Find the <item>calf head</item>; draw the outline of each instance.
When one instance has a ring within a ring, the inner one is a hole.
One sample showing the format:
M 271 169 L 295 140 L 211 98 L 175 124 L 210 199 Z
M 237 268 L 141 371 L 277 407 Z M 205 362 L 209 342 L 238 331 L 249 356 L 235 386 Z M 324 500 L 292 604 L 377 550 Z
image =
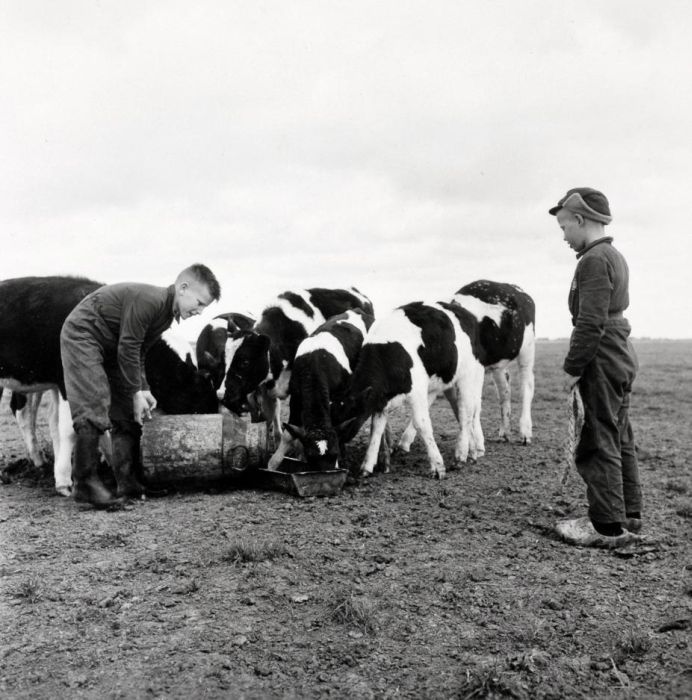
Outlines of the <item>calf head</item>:
M 338 468 L 338 462 L 340 451 L 340 445 L 337 433 L 333 428 L 319 428 L 307 429 L 289 424 L 284 424 L 284 429 L 288 431 L 294 439 L 298 439 L 302 443 L 305 460 L 314 471 L 326 471 Z
M 158 377 L 153 376 L 150 381 L 152 391 L 157 399 L 159 408 L 169 414 L 182 414 L 186 413 L 201 414 L 217 413 L 219 409 L 219 403 L 213 381 L 208 372 L 198 370 L 189 356 L 186 361 L 177 365 L 174 377 L 164 377 L 163 387 Z M 171 391 L 171 387 L 175 387 L 175 391 Z
M 190 403 L 192 407 L 192 413 L 208 414 L 209 413 L 218 413 L 219 409 L 219 403 L 213 377 L 206 371 L 201 370 L 195 372 L 190 390 Z
M 223 382 L 226 368 L 225 365 L 225 350 L 228 336 L 228 332 L 226 326 L 218 327 L 209 324 L 204 327 L 197 340 L 196 345 L 196 353 L 198 366 L 201 370 L 206 372 L 213 382 L 215 389 L 219 389 Z
M 236 347 L 226 373 L 222 403 L 226 408 L 235 413 L 239 414 L 248 409 L 248 395 L 256 392 L 260 385 L 267 385 L 273 382 L 270 365 L 270 340 L 268 336 L 252 331 L 245 331 L 241 330 L 235 332 L 232 337 Z

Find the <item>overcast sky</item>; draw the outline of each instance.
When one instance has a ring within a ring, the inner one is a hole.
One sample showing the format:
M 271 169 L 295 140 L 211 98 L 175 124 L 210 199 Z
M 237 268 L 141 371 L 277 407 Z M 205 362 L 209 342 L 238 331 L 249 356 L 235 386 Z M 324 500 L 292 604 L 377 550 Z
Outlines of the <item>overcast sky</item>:
M 462 285 L 481 277 L 519 284 L 536 299 L 538 337 L 565 337 L 571 332 L 566 300 L 575 260 L 548 208 L 572 186 L 596 186 L 609 196 L 614 220 L 607 230 L 630 263 L 633 336 L 692 337 L 690 292 L 692 169 L 692 5 L 688 2 L 513 0 L 491 1 L 176 0 L 96 1 L 5 0 L 0 8 L 0 278 L 30 275 L 79 274 L 107 282 L 131 280 L 168 285 L 183 266 L 198 261 L 211 266 L 222 284 L 223 298 L 206 315 L 232 310 L 257 312 L 274 295 L 289 288 L 355 285 L 374 300 L 377 314 L 414 299 L 448 299 Z M 193 336 L 199 327 L 192 321 L 180 327 Z

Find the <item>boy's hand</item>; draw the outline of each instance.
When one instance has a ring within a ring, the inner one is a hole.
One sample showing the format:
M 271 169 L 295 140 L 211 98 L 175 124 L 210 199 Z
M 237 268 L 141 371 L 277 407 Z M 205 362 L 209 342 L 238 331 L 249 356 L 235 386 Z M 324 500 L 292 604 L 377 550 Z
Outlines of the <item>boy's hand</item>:
M 153 396 L 150 391 L 137 391 L 133 397 L 134 420 L 142 426 L 144 419 L 151 420 L 151 410 L 156 407 L 156 400 Z
M 564 392 L 569 393 L 577 383 L 579 381 L 580 377 L 572 375 L 568 373 L 563 371 L 563 380 L 562 387 Z

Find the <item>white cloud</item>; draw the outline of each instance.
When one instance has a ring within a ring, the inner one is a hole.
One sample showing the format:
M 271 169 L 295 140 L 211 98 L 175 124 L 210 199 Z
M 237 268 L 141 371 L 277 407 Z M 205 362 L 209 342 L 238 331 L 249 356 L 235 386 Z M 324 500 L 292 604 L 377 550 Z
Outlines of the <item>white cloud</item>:
M 0 277 L 74 272 L 109 281 L 132 278 L 166 285 L 183 265 L 200 259 L 216 271 L 226 291 L 221 304 L 241 310 L 256 309 L 273 294 L 289 287 L 357 284 L 383 309 L 417 298 L 445 298 L 471 279 L 486 277 L 519 283 L 537 298 L 540 335 L 555 337 L 569 333 L 566 294 L 575 261 L 547 209 L 568 187 L 587 184 L 605 190 L 616 218 L 611 228 L 632 269 L 632 320 L 636 335 L 692 335 L 682 282 L 688 275 L 690 245 L 685 213 L 692 170 L 687 131 L 692 120 L 692 85 L 687 75 L 692 54 L 685 31 L 692 14 L 685 3 L 616 2 L 316 2 L 149 2 L 5 3 L 0 14 L 5 29 L 0 50 L 0 86 L 6 108 L 0 111 L 0 246 Z

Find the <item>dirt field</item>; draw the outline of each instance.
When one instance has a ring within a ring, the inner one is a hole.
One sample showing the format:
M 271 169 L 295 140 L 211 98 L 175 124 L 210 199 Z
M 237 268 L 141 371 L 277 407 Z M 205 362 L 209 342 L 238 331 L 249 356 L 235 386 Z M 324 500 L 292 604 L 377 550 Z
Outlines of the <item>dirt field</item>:
M 0 486 L 0 695 L 4 698 L 468 698 L 507 696 L 521 698 L 692 698 L 690 621 L 692 614 L 691 479 L 692 341 L 636 341 L 642 367 L 633 400 L 633 419 L 642 457 L 647 543 L 625 553 L 573 548 L 560 543 L 550 531 L 557 518 L 585 513 L 584 485 L 575 473 L 560 492 L 564 398 L 557 388 L 565 343 L 543 341 L 538 348 L 533 444 L 529 447 L 495 442 L 499 411 L 491 380 L 486 381 L 483 420 L 488 452 L 480 462 L 451 471 L 443 482 L 431 480 L 419 441 L 409 455 L 396 457 L 393 473 L 348 486 L 338 497 L 302 500 L 282 493 L 253 490 L 176 494 L 115 513 L 95 512 L 53 495 L 51 480 L 16 462 L 24 452 L 4 396 L 0 410 L 0 465 L 11 482 Z M 437 440 L 450 466 L 456 423 L 447 403 L 439 400 L 432 409 Z M 365 446 L 361 433 L 348 458 L 358 460 Z M 403 415 L 393 421 L 397 433 L 403 426 Z

